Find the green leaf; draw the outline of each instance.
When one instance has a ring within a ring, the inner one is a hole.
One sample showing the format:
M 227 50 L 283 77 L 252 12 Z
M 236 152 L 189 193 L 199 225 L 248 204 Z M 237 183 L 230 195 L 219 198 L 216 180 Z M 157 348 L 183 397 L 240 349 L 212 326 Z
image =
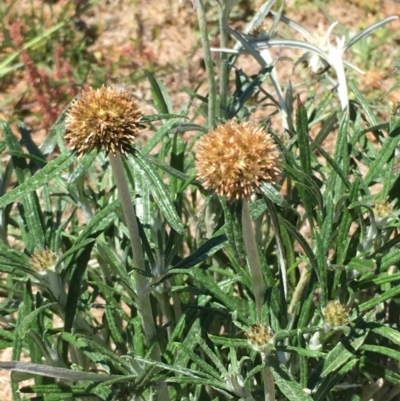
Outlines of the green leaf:
M 382 365 L 376 363 L 369 358 L 363 357 L 365 358 L 361 358 L 360 365 L 361 370 L 365 373 L 373 375 L 376 377 L 380 377 L 387 381 L 396 385 L 400 387 L 400 375 L 398 372 L 398 368 L 396 372 Z
M 398 346 L 400 346 L 400 332 L 396 329 L 386 326 L 381 326 L 379 327 L 375 327 L 371 329 L 371 331 L 379 335 L 388 339 Z
M 244 339 L 239 339 L 217 336 L 209 334 L 208 336 L 213 343 L 217 345 L 221 345 L 225 347 L 238 347 L 251 348 L 251 346 L 248 340 Z
M 365 344 L 361 347 L 361 351 L 365 351 L 377 353 L 381 355 L 383 355 L 395 360 L 400 361 L 400 352 L 393 349 L 394 348 L 389 348 L 382 346 Z
M 127 349 L 124 341 L 121 334 L 121 327 L 118 327 L 116 323 L 116 317 L 114 313 L 118 314 L 120 312 L 114 310 L 110 308 L 110 306 L 106 304 L 105 307 L 105 313 L 107 321 L 107 324 L 114 342 L 116 347 L 123 355 L 127 355 Z
M 180 234 L 184 234 L 185 229 L 177 213 L 173 203 L 162 181 L 146 158 L 139 152 L 135 151 L 133 155 L 129 153 L 128 158 L 129 162 L 134 166 L 136 172 L 140 174 L 147 184 L 161 212 L 175 231 Z
M 0 368 L 12 371 L 27 373 L 33 375 L 38 375 L 47 377 L 56 378 L 74 381 L 82 380 L 83 381 L 103 381 L 118 377 L 119 376 L 113 375 L 100 374 L 94 373 L 90 373 L 79 371 L 73 371 L 69 369 L 31 363 L 17 362 L 19 361 L 4 362 L 0 361 Z
M 215 282 L 213 278 L 206 275 L 202 270 L 195 266 L 192 271 L 194 278 L 202 287 L 207 289 L 207 291 L 211 292 L 218 299 L 224 303 L 224 305 L 232 311 L 236 310 L 240 319 L 246 321 L 244 310 L 245 310 L 244 305 L 245 307 L 244 300 L 237 297 L 233 297 L 231 294 L 224 292 L 219 284 Z
M 62 339 L 78 348 L 80 350 L 92 361 L 97 364 L 102 365 L 104 369 L 109 369 L 108 364 L 112 364 L 114 367 L 116 369 L 125 375 L 132 373 L 132 366 L 128 360 L 120 357 L 117 353 L 105 348 L 96 342 L 84 336 L 80 336 L 65 332 L 62 332 Z M 117 378 L 119 376 L 108 376 L 109 379 L 113 378 Z
M 205 376 L 206 377 L 210 379 L 219 379 L 221 375 L 211 366 L 206 362 L 204 360 L 201 356 L 189 349 L 184 346 L 180 343 L 175 343 L 176 347 L 182 349 L 190 358 L 197 366 L 196 365 L 196 370 L 198 370 L 202 369 L 202 372 Z
M 376 268 L 376 264 L 374 260 L 365 259 L 358 257 L 353 257 L 349 262 L 347 266 L 348 269 L 353 269 L 359 271 L 363 273 L 373 272 Z
M 266 210 L 267 209 L 267 205 L 266 205 L 264 200 L 263 199 L 259 199 L 249 204 L 249 209 L 252 222 L 253 221 L 257 220 Z
M 356 97 L 358 102 L 360 103 L 363 112 L 367 115 L 371 125 L 377 125 L 378 123 L 377 117 L 375 115 L 372 110 L 370 105 L 365 99 L 358 88 L 357 87 L 351 80 L 349 83 L 349 87 Z
M 327 395 L 340 380 L 352 369 L 359 364 L 358 359 L 354 358 L 344 365 L 340 370 L 332 372 L 323 379 L 318 385 L 316 390 L 316 392 L 314 388 L 313 400 L 315 401 L 326 400 Z
M 22 197 L 39 188 L 48 182 L 55 177 L 59 176 L 63 170 L 73 163 L 74 159 L 73 155 L 69 154 L 64 154 L 55 159 L 47 164 L 42 170 L 12 190 L 8 192 L 0 198 L 0 208 L 4 207 L 18 200 Z
M 240 91 L 240 95 L 230 107 L 228 111 L 228 119 L 233 119 L 237 115 L 244 105 L 254 94 L 263 83 L 267 77 L 271 72 L 272 67 L 268 66 L 261 70 L 256 76 L 245 88 Z
M 84 154 L 83 156 L 78 159 L 79 161 L 78 165 L 74 169 L 72 173 L 70 175 L 68 179 L 68 184 L 72 183 L 83 174 L 85 174 L 89 168 L 90 167 L 92 166 L 96 158 L 98 153 L 96 150 L 93 150 L 88 153 Z
M 359 194 L 360 180 L 356 178 L 354 182 L 351 186 L 348 201 L 344 200 L 343 211 L 340 215 L 341 217 L 338 232 L 336 244 L 337 254 L 338 252 L 337 260 L 337 264 L 343 264 L 346 258 L 346 253 L 348 248 L 346 245 L 348 241 L 349 234 L 353 221 L 352 215 L 348 207 L 348 202 L 358 199 Z
M 275 358 L 269 356 L 268 361 L 268 365 L 272 371 L 276 384 L 280 390 L 289 401 L 312 401 L 313 399 L 307 394 L 303 390 L 297 381 L 293 377 L 283 364 L 278 362 Z
M 159 128 L 150 139 L 143 147 L 142 149 L 142 153 L 145 154 L 149 153 L 163 138 L 169 134 L 169 133 L 180 120 L 176 119 L 171 119 L 168 121 Z
M 20 209 L 20 214 L 27 229 L 22 231 L 23 240 L 25 244 L 26 249 L 31 252 L 37 247 L 44 247 L 45 241 L 42 219 L 42 213 L 36 193 L 31 191 L 22 196 L 23 209 Z M 8 149 L 14 154 L 18 154 L 18 156 L 12 156 L 12 161 L 19 185 L 20 186 L 31 178 L 31 167 L 27 164 L 26 159 L 19 142 L 8 125 L 4 122 L 3 126 L 5 139 Z M 29 132 L 23 124 L 19 121 L 18 125 L 22 134 L 29 136 Z M 5 194 L 0 200 L 5 196 L 8 194 Z
M 250 54 L 254 57 L 254 58 L 261 66 L 263 68 L 267 67 L 267 63 L 262 56 L 259 51 L 254 48 L 244 37 L 234 30 L 227 26 L 224 28 L 233 36 L 234 36 L 237 41 L 240 42 L 244 49 Z
M 60 401 L 68 399 L 81 399 L 90 398 L 91 392 L 85 387 L 80 386 L 44 385 L 34 385 L 20 388 L 21 393 L 34 393 L 38 396 L 29 398 L 29 400 L 36 401 Z M 92 387 L 94 385 L 91 383 Z
M 389 159 L 393 157 L 396 149 L 398 145 L 400 139 L 400 135 L 396 137 L 386 137 L 378 154 L 376 158 L 373 162 L 368 171 L 363 181 L 368 185 L 374 180 L 380 176 L 384 170 L 384 166 L 388 161 Z
M 317 144 L 314 145 L 317 149 L 324 157 L 329 165 L 331 166 L 335 173 L 339 176 L 343 183 L 347 188 L 350 188 L 351 186 L 352 185 L 347 176 L 339 165 L 329 154 L 323 147 Z M 328 192 L 329 190 L 331 188 L 328 188 Z
M 77 239 L 76 244 L 88 237 L 93 238 L 96 232 L 96 236 L 100 235 L 111 223 L 115 222 L 116 216 L 114 212 L 120 204 L 119 198 L 106 206 L 102 209 L 97 211 L 93 217 L 84 228 Z
M 28 315 L 24 317 L 21 323 L 18 328 L 18 332 L 21 338 L 25 338 L 26 334 L 32 329 L 32 324 L 38 317 L 42 312 L 58 304 L 57 302 L 53 302 L 42 306 L 29 313 Z
M 324 121 L 324 124 L 311 144 L 311 150 L 316 150 L 313 148 L 317 147 L 321 147 L 322 144 L 329 134 L 330 134 L 337 128 L 335 128 L 337 121 L 337 114 L 338 113 L 334 112 Z M 327 94 L 327 100 L 331 99 L 331 94 Z
M 363 329 L 363 334 L 351 341 L 349 338 L 345 338 L 334 347 L 320 363 L 318 367 L 314 371 L 309 380 L 310 386 L 313 389 L 321 379 L 327 377 L 332 373 L 337 372 L 352 359 L 353 359 L 356 352 L 363 344 L 370 330 Z
M 0 241 L 0 256 L 9 259 L 9 260 L 21 265 L 28 266 L 30 262 L 29 257 L 25 254 L 15 249 L 11 248 L 8 247 L 4 242 Z
M 165 99 L 165 88 L 161 87 L 159 82 L 150 71 L 144 69 L 143 71 L 151 86 L 152 97 L 156 108 L 160 113 L 168 114 L 172 112 L 170 102 Z
M 97 249 L 101 257 L 109 267 L 110 271 L 114 273 L 118 273 L 120 282 L 128 292 L 129 296 L 133 299 L 135 295 L 133 291 L 132 291 L 130 278 L 128 273 L 124 267 L 114 254 L 106 242 L 98 239 L 96 243 L 97 245 Z
M 203 351 L 219 370 L 222 376 L 227 377 L 229 376 L 229 374 L 222 362 L 220 357 L 216 355 L 206 343 L 204 339 L 201 336 L 197 335 L 197 339 L 198 343 Z M 217 350 L 217 348 L 214 349 Z
M 197 174 L 193 174 L 190 176 L 180 171 L 161 161 L 156 158 L 152 157 L 151 155 L 143 154 L 143 158 L 144 156 L 148 161 L 148 162 L 164 171 L 166 173 L 184 182 L 186 186 L 190 184 L 193 184 L 199 186 L 197 187 L 201 187 L 201 185 L 198 180 L 197 182 L 195 179 Z
M 284 207 L 289 207 L 289 205 L 282 194 L 277 190 L 275 188 L 272 184 L 263 181 L 260 186 L 259 189 L 263 195 L 279 206 Z
M 306 240 L 300 232 L 291 224 L 286 220 L 283 217 L 279 216 L 279 220 L 287 230 L 299 243 L 302 247 L 308 258 L 310 264 L 315 271 L 318 276 L 320 272 L 319 270 L 319 266 L 316 258 L 311 248 Z
M 297 110 L 296 115 L 296 129 L 298 144 L 300 155 L 300 161 L 303 173 L 304 172 L 309 178 L 312 174 L 311 163 L 311 157 L 310 146 L 308 138 L 308 122 L 307 111 L 303 104 L 300 104 Z
M 74 323 L 81 290 L 81 284 L 82 278 L 86 270 L 91 255 L 91 251 L 94 243 L 90 243 L 81 253 L 77 255 L 76 260 L 73 260 L 74 264 L 75 264 L 74 269 L 69 285 L 69 289 L 66 302 L 65 309 L 65 316 L 63 332 L 68 334 L 72 329 Z M 63 356 L 66 361 L 67 358 L 68 347 L 66 341 L 63 344 Z
M 222 248 L 227 239 L 226 235 L 219 235 L 208 240 L 198 248 L 190 255 L 183 259 L 178 263 L 172 267 L 169 271 L 172 272 L 176 269 L 187 269 L 191 267 L 195 266 L 210 257 Z
M 177 114 L 163 113 L 158 113 L 160 114 L 150 115 L 144 115 L 141 120 L 141 123 L 148 123 L 161 120 L 175 119 L 179 119 L 183 117 L 182 116 Z M 188 130 L 197 130 L 196 125 L 191 123 L 190 127 L 192 127 Z M 184 123 L 182 124 L 186 124 L 188 123 Z M 180 127 L 178 128 L 176 129 L 180 129 Z M 189 129 L 189 124 L 188 127 Z
M 247 259 L 245 250 L 241 225 L 241 203 L 236 203 L 238 204 L 228 202 L 224 197 L 219 197 L 220 201 L 224 211 L 225 223 L 224 227 L 228 242 L 237 264 L 243 268 L 243 267 L 247 266 Z
M 353 314 L 354 316 L 359 313 L 361 314 L 373 308 L 381 303 L 386 301 L 390 299 L 396 299 L 396 298 L 400 293 L 400 285 L 386 291 L 380 295 L 373 298 L 359 305 L 356 312 L 355 310 Z

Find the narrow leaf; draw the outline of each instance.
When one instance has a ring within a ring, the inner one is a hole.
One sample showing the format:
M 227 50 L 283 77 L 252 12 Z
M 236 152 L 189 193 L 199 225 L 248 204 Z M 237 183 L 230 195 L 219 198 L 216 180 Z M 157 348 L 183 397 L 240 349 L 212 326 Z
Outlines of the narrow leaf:
M 5 206 L 20 199 L 31 192 L 36 190 L 45 184 L 58 175 L 73 162 L 74 158 L 72 154 L 64 154 L 50 162 L 39 172 L 12 190 L 1 197 L 0 198 L 0 208 Z
M 173 203 L 161 179 L 146 158 L 139 152 L 135 151 L 133 155 L 129 153 L 128 158 L 129 162 L 133 165 L 135 169 L 147 183 L 152 194 L 161 212 L 175 231 L 180 234 L 184 234 L 185 229 L 177 213 Z
M 309 395 L 305 393 L 299 384 L 292 376 L 283 364 L 278 362 L 275 358 L 270 357 L 268 360 L 268 366 L 271 368 L 276 384 L 288 400 L 293 401 L 312 401 L 312 399 Z

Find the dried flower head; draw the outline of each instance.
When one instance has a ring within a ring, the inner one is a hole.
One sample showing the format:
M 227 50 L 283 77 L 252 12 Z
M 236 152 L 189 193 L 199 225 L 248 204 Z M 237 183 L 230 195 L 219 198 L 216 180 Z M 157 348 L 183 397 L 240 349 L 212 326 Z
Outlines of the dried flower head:
M 44 273 L 49 269 L 54 269 L 54 267 L 57 261 L 57 256 L 47 248 L 44 250 L 39 250 L 33 253 L 30 259 L 30 265 L 32 269 L 40 273 Z
M 251 122 L 238 123 L 234 122 L 229 122 L 218 127 L 204 136 L 199 140 L 196 165 L 199 177 L 205 181 L 203 186 L 214 189 L 218 195 L 224 195 L 230 200 L 237 200 L 249 197 L 256 188 L 263 182 L 275 183 L 280 173 L 279 161 L 279 154 L 276 150 L 271 136 Z
M 253 349 L 259 352 L 265 352 L 269 350 L 269 346 L 273 341 L 273 332 L 269 326 L 257 323 L 250 327 L 249 333 L 245 333 L 245 337 L 246 336 L 250 344 Z
M 82 91 L 80 98 L 72 102 L 66 117 L 66 133 L 65 138 L 68 142 L 68 146 L 79 153 L 83 153 L 92 149 L 103 150 L 107 153 L 112 152 L 114 155 L 117 151 L 123 153 L 130 149 L 139 132 L 139 124 L 142 116 L 142 112 L 137 106 L 137 102 L 132 98 L 127 90 L 122 87 L 106 87 L 104 86 L 98 89 L 90 89 L 86 91 Z
M 338 301 L 332 301 L 325 307 L 324 314 L 325 322 L 328 326 L 332 327 L 336 327 L 346 325 L 348 321 L 349 313 L 349 309 Z

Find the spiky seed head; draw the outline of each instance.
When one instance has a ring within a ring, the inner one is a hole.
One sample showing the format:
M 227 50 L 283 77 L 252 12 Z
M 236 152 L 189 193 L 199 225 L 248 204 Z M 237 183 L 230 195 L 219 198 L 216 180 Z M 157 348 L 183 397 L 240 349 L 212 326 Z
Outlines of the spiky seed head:
M 57 261 L 57 256 L 47 248 L 44 250 L 38 250 L 33 253 L 30 259 L 30 265 L 32 269 L 39 273 L 43 274 L 50 269 L 54 269 L 55 265 Z
M 336 327 L 345 325 L 348 323 L 349 311 L 347 307 L 336 300 L 336 301 L 329 302 L 325 309 L 323 315 L 324 313 L 325 322 L 328 326 L 332 327 Z
M 272 329 L 268 326 L 257 323 L 249 328 L 249 332 L 245 334 L 250 344 L 253 349 L 259 352 L 269 352 L 269 346 L 273 341 L 273 333 Z
M 208 133 L 199 140 L 196 158 L 196 165 L 199 178 L 204 180 L 204 186 L 214 190 L 217 194 L 225 196 L 230 200 L 247 199 L 263 181 L 275 184 L 280 174 L 280 156 L 270 135 L 265 131 L 251 122 L 245 122 L 239 123 L 232 121 L 219 126 L 215 130 Z
M 93 149 L 100 150 L 104 150 L 107 154 L 111 151 L 114 155 L 117 152 L 124 153 L 130 149 L 140 131 L 139 124 L 142 117 L 142 113 L 136 102 L 125 88 L 121 87 L 103 87 L 96 89 L 83 90 L 79 99 L 73 101 L 67 114 L 65 122 L 66 126 L 66 131 L 65 138 L 70 148 L 76 151 L 80 154 L 85 153 Z

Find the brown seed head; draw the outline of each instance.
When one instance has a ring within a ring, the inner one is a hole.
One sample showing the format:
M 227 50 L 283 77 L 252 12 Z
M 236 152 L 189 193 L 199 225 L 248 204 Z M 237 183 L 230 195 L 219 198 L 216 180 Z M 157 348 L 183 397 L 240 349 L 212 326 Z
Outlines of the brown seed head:
M 98 89 L 90 89 L 86 91 L 82 91 L 80 98 L 72 102 L 66 117 L 66 135 L 64 136 L 67 141 L 70 148 L 81 154 L 94 149 L 100 150 L 103 149 L 107 153 L 111 152 L 115 154 L 117 151 L 123 153 L 130 149 L 139 132 L 139 123 L 143 114 L 138 108 L 136 102 L 124 88 L 108 87 L 104 86 Z
M 238 123 L 233 121 L 219 126 L 214 130 L 205 135 L 199 140 L 196 164 L 199 178 L 203 180 L 205 188 L 212 188 L 217 194 L 226 196 L 230 200 L 247 199 L 252 193 L 263 181 L 275 184 L 280 172 L 279 154 L 276 150 L 271 136 L 251 122 Z
M 264 352 L 268 350 L 268 346 L 272 343 L 273 333 L 270 327 L 266 325 L 262 325 L 258 323 L 250 327 L 249 333 L 245 333 L 245 337 L 246 336 L 250 344 L 253 349 L 260 352 L 264 351 Z
M 332 327 L 336 327 L 345 325 L 348 321 L 349 311 L 345 306 L 338 301 L 331 301 L 326 307 L 324 311 L 324 315 L 326 324 Z
M 53 269 L 57 261 L 57 256 L 47 248 L 45 250 L 41 250 L 35 251 L 32 255 L 30 259 L 30 266 L 36 271 L 40 273 L 44 273 L 49 269 Z

